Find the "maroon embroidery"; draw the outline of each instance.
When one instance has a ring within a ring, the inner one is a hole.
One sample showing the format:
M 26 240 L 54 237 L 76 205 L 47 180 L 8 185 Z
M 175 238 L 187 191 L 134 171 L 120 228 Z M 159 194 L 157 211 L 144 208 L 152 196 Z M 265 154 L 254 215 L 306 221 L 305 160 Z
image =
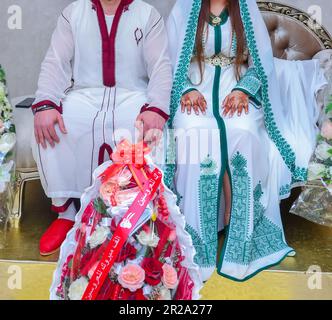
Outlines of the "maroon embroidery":
M 74 199 L 73 198 L 69 198 L 65 203 L 64 205 L 60 206 L 58 206 L 52 205 L 51 210 L 56 213 L 60 214 L 65 212 L 73 202 Z
M 142 29 L 137 28 L 135 31 L 135 38 L 137 45 L 138 46 L 140 42 L 143 38 L 143 34 Z
M 99 165 L 100 165 L 104 163 L 104 159 L 105 153 L 106 151 L 108 154 L 110 159 L 111 159 L 111 155 L 113 152 L 113 151 L 110 145 L 106 143 L 102 143 L 104 144 L 100 147 L 99 151 L 98 164 Z
M 149 104 L 146 104 L 141 108 L 140 113 L 142 113 L 146 111 L 149 111 L 154 112 L 158 114 L 162 117 L 167 121 L 168 121 L 169 117 L 169 115 L 165 113 L 165 112 L 158 108 L 157 107 L 149 106 Z
M 91 0 L 95 7 L 97 14 L 101 35 L 102 41 L 102 53 L 103 75 L 103 82 L 105 86 L 110 87 L 114 87 L 116 83 L 115 74 L 115 41 L 118 28 L 120 20 L 126 6 L 129 6 L 134 0 L 121 0 L 115 14 L 110 34 L 108 32 L 106 20 L 104 11 L 101 4 L 100 0 Z

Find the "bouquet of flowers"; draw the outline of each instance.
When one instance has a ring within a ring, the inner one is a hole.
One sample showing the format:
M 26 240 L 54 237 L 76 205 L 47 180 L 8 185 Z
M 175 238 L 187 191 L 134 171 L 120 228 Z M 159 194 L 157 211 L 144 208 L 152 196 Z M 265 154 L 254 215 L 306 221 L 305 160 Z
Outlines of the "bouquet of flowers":
M 15 128 L 12 121 L 12 109 L 8 99 L 8 94 L 6 86 L 5 74 L 0 64 L 0 248 L 3 244 L 3 239 L 2 234 L 5 230 L 12 207 L 13 202 L 15 170 L 14 159 L 14 148 L 16 143 Z
M 294 204 L 291 209 L 291 212 L 295 214 L 303 217 L 311 221 L 324 225 L 332 227 L 332 96 L 328 102 L 322 122 L 320 133 L 318 136 L 318 143 L 315 152 L 309 165 L 308 178 L 308 182 L 304 188 L 298 200 Z
M 198 267 L 193 260 L 195 252 L 190 235 L 185 230 L 185 221 L 176 204 L 176 197 L 163 183 L 161 170 L 154 166 L 148 155 L 148 148 L 142 143 L 133 145 L 124 140 L 117 146 L 117 150 L 112 155 L 112 162 L 107 162 L 95 170 L 93 185 L 87 189 L 81 199 L 81 209 L 77 215 L 75 224 L 61 248 L 60 257 L 51 288 L 51 299 L 64 300 L 183 300 L 197 299 L 202 285 L 198 271 Z

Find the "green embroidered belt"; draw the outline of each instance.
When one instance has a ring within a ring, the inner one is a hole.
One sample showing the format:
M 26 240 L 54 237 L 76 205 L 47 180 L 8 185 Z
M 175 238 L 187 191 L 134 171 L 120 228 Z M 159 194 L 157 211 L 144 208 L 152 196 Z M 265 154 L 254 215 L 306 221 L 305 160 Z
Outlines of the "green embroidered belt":
M 224 55 L 220 53 L 218 54 L 216 54 L 210 57 L 206 57 L 205 60 L 205 62 L 210 64 L 216 67 L 226 67 L 233 64 L 235 60 L 235 58 L 233 57 L 227 57 Z

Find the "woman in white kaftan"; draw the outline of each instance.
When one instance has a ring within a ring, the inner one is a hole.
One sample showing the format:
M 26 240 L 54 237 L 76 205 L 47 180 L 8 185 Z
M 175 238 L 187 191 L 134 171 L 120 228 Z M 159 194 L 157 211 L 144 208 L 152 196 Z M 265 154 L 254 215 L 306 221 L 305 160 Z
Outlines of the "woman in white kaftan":
M 181 208 L 186 218 L 187 230 L 192 236 L 196 251 L 195 261 L 200 267 L 203 280 L 207 280 L 216 268 L 219 274 L 234 280 L 241 281 L 248 279 L 261 270 L 278 263 L 294 250 L 288 246 L 285 239 L 280 215 L 279 202 L 290 195 L 291 188 L 305 182 L 308 162 L 314 149 L 317 130 L 316 123 L 319 114 L 315 101 L 315 93 L 325 82 L 317 61 L 300 62 L 274 61 L 270 41 L 266 27 L 254 0 L 238 0 L 246 38 L 247 52 L 247 62 L 241 66 L 241 78 L 237 80 L 234 65 L 237 45 L 227 8 L 218 16 L 211 15 L 210 20 L 206 25 L 203 38 L 204 64 L 202 82 L 200 71 L 195 56 L 195 38 L 202 1 L 198 0 L 177 1 L 167 22 L 175 76 L 171 101 L 170 128 L 175 129 L 175 140 L 171 139 L 168 158 L 177 157 L 175 166 L 169 159 L 166 176 L 170 185 L 175 181 L 175 189 L 178 194 Z M 222 102 L 233 90 L 239 90 L 249 96 L 249 112 L 231 117 L 223 115 Z M 200 91 L 206 102 L 205 114 L 181 112 L 180 98 L 193 90 Z M 225 200 L 223 189 L 225 172 L 229 178 L 231 187 L 231 201 L 230 220 L 226 230 L 226 237 L 218 262 L 218 231 L 224 228 Z M 283 80 L 279 86 L 278 77 Z M 276 74 L 274 63 L 279 70 Z
M 79 198 L 86 187 L 91 186 L 93 170 L 108 158 L 119 139 L 126 138 L 131 141 L 135 140 L 135 121 L 140 112 L 149 111 L 156 112 L 164 118 L 168 119 L 170 93 L 172 81 L 171 63 L 168 55 L 167 36 L 163 19 L 156 9 L 141 0 L 122 0 L 115 15 L 105 15 L 99 0 L 78 0 L 69 5 L 61 15 L 51 41 L 51 45 L 43 62 L 33 109 L 37 110 L 45 105 L 55 107 L 62 115 L 68 134 L 63 134 L 56 126 L 56 132 L 61 141 L 52 148 L 43 149 L 33 138 L 32 145 L 33 152 L 40 173 L 42 184 L 47 196 L 53 199 L 54 208 L 63 209 L 69 198 Z

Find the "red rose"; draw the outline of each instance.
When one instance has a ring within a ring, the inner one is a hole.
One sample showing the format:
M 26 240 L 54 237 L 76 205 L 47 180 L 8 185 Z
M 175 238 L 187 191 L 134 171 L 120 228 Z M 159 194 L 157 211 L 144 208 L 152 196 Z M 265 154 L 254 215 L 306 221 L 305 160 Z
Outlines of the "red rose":
M 118 299 L 111 299 L 114 300 L 146 300 L 148 299 L 144 296 L 143 291 L 142 289 L 139 289 L 134 292 L 131 292 L 130 290 L 122 288 L 118 297 Z
M 144 258 L 144 259 L 141 266 L 145 271 L 145 282 L 148 284 L 152 286 L 156 286 L 160 283 L 163 272 L 162 268 L 163 264 L 158 260 L 154 258 Z
M 120 263 L 127 259 L 135 259 L 136 257 L 137 252 L 136 248 L 131 245 L 128 242 L 122 249 L 117 257 L 116 262 L 119 263 Z
M 147 299 L 143 293 L 143 290 L 142 289 L 138 289 L 135 293 L 135 300 L 147 300 Z

